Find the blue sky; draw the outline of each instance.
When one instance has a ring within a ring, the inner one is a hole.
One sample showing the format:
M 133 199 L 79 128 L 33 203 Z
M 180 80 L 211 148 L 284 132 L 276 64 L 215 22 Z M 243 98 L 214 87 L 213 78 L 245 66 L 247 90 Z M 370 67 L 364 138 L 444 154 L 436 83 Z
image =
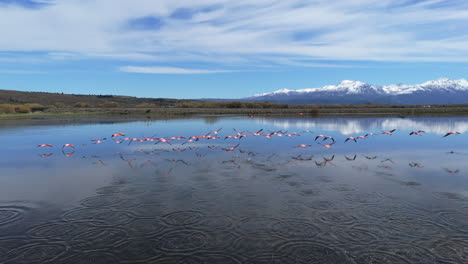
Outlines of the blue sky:
M 74 0 L 0 0 L 0 89 L 91 94 L 118 94 L 145 97 L 198 98 L 237 98 L 284 88 L 299 89 L 335 84 L 345 79 L 355 80 L 382 85 L 398 83 L 414 84 L 441 77 L 456 79 L 468 78 L 468 1 L 460 0 L 266 0 L 157 0 L 104 0 L 96 1 Z

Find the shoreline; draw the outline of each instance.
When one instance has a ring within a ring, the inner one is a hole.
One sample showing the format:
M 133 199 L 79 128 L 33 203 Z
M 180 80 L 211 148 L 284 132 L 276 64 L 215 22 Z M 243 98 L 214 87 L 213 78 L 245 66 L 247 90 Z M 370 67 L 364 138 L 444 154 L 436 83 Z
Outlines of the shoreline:
M 5 119 L 11 119 L 57 117 L 76 117 L 99 116 L 140 116 L 144 117 L 161 116 L 182 116 L 205 115 L 232 115 L 285 116 L 319 117 L 366 116 L 373 116 L 377 117 L 382 116 L 399 116 L 403 117 L 408 116 L 468 116 L 468 107 L 434 107 L 430 108 L 418 107 L 411 107 L 403 106 L 399 108 L 394 106 L 384 107 L 365 107 L 361 106 L 347 107 L 343 107 L 322 106 L 315 108 L 297 108 L 275 109 L 253 108 L 65 108 L 63 109 L 59 108 L 47 110 L 43 112 L 25 113 L 0 114 L 0 120 Z

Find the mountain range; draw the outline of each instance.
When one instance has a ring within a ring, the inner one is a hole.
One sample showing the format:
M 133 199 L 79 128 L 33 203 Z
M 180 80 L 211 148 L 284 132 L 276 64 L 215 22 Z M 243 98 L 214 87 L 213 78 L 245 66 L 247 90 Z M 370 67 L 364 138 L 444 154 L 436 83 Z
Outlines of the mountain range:
M 310 88 L 294 90 L 284 89 L 279 90 L 269 93 L 263 93 L 241 99 L 244 101 L 269 101 L 273 103 L 304 104 L 365 104 L 369 103 L 382 104 L 445 104 L 468 103 L 468 80 L 464 79 L 455 80 L 451 80 L 447 78 L 440 78 L 435 80 L 413 85 L 401 84 L 382 86 L 369 84 L 358 81 L 345 80 L 336 85 L 329 85 L 317 88 Z

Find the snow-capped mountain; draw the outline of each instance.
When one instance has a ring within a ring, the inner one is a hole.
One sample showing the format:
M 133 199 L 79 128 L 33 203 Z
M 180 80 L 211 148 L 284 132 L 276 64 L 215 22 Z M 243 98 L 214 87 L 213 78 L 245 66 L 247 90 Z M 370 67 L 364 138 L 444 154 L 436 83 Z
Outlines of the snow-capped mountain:
M 440 78 L 438 79 L 414 85 L 409 85 L 401 84 L 384 86 L 374 85 L 356 81 L 345 80 L 336 85 L 329 85 L 318 88 L 310 88 L 295 90 L 283 89 L 269 93 L 259 94 L 243 99 L 249 101 L 269 101 L 279 103 L 302 104 L 310 103 L 327 104 L 345 104 L 368 103 L 416 104 L 440 104 L 463 103 L 468 103 L 468 79 L 451 80 L 446 78 Z

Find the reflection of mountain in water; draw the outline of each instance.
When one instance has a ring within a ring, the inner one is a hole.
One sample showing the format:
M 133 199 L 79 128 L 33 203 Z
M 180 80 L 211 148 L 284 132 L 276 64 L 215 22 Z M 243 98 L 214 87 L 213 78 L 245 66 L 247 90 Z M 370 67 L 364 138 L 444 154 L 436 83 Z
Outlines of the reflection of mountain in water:
M 273 125 L 282 129 L 292 129 L 296 128 L 305 129 L 316 129 L 332 131 L 339 131 L 342 135 L 347 135 L 370 132 L 377 132 L 388 129 L 415 130 L 422 129 L 429 133 L 434 133 L 442 135 L 449 131 L 455 130 L 461 133 L 468 131 L 468 117 L 418 117 L 416 118 L 323 118 L 311 119 L 297 118 L 291 119 L 260 118 L 255 120 L 260 124 Z

